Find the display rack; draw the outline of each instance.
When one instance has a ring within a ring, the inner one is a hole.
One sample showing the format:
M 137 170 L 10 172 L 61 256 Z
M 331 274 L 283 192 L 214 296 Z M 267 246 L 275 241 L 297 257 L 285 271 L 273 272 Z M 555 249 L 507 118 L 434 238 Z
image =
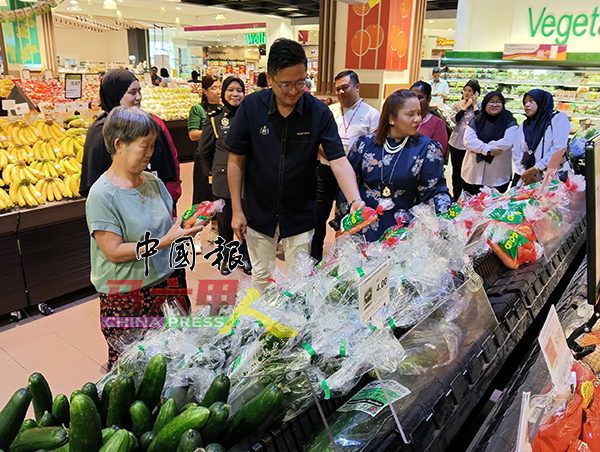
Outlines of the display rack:
M 555 242 L 553 249 L 549 251 L 549 262 L 539 262 L 500 274 L 493 269 L 498 267 L 492 256 L 479 263 L 478 268 L 484 278 L 484 287 L 499 324 L 491 333 L 474 341 L 471 348 L 452 364 L 437 369 L 432 380 L 427 382 L 423 388 L 403 400 L 402 408 L 398 415 L 410 444 L 405 444 L 393 421 L 388 419 L 372 442 L 362 452 L 430 452 L 447 450 L 458 431 L 481 402 L 500 369 L 507 361 L 545 305 L 558 296 L 554 291 L 572 265 L 585 241 L 586 220 L 583 214 L 571 226 L 566 235 Z M 314 429 L 304 436 L 295 433 L 299 428 L 299 418 L 272 429 L 251 447 L 244 449 L 248 452 L 302 452 L 317 433 Z M 406 387 L 419 387 L 418 380 L 421 376 L 407 377 Z M 313 416 L 313 421 L 321 430 L 324 424 Z

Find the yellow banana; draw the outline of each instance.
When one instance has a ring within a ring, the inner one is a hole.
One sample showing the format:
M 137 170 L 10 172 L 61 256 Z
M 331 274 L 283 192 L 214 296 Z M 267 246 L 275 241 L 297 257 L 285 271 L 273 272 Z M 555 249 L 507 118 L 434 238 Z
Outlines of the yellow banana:
M 54 181 L 48 181 L 48 182 L 46 186 L 47 187 L 46 194 L 46 199 L 50 202 L 54 201 L 55 198 L 53 189 L 54 183 Z
M 68 197 L 68 193 L 66 189 L 65 185 L 63 181 L 59 179 L 55 179 L 54 182 L 60 192 L 60 193 L 64 198 Z
M 15 164 L 11 163 L 6 166 L 2 173 L 2 179 L 4 180 L 5 184 L 9 185 L 13 182 L 10 174 L 12 171 Z
M 56 182 L 51 185 L 53 191 L 54 197 L 57 201 L 63 200 L 62 199 L 63 197 L 61 192 Z
M 18 203 L 18 198 L 17 194 L 20 182 L 15 182 L 11 184 L 10 183 L 9 194 L 9 195 L 13 203 Z
M 27 203 L 24 197 L 23 186 L 20 182 L 16 189 L 17 202 L 19 206 L 23 207 L 28 204 Z M 17 184 L 16 181 L 15 184 Z
M 30 190 L 31 185 L 28 181 L 22 185 L 21 191 L 23 192 L 23 196 L 27 204 L 31 206 L 36 206 L 39 204 L 35 197 L 33 195 Z
M 4 150 L 0 150 L 0 169 L 1 169 L 5 168 L 8 164 L 8 155 Z
M 75 196 L 73 193 L 72 189 L 71 191 L 71 184 L 70 186 L 72 176 L 67 176 L 67 178 L 65 180 L 65 190 L 67 193 L 67 197 L 72 198 L 76 197 Z

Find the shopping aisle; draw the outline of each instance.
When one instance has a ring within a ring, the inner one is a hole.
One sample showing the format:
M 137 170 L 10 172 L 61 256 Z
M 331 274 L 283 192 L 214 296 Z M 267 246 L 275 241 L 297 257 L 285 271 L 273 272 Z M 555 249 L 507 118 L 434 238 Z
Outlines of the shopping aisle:
M 5 405 L 15 391 L 26 385 L 29 375 L 34 372 L 41 372 L 49 382 L 53 394 L 63 393 L 67 395 L 87 382 L 96 382 L 106 374 L 107 354 L 107 345 L 100 330 L 99 301 L 98 296 L 94 295 L 68 304 L 61 300 L 56 300 L 55 314 L 44 316 L 35 311 L 34 315 L 19 322 L 0 327 L 0 407 Z M 226 278 L 201 255 L 197 255 L 195 271 L 187 274 L 188 288 L 192 290 L 191 298 L 192 306 L 196 305 L 199 279 L 251 279 L 238 268 Z M 178 203 L 180 215 L 191 204 L 193 163 L 183 163 L 181 167 L 181 175 L 183 182 L 182 197 Z M 201 233 L 204 254 L 215 248 L 206 241 L 210 227 Z M 334 238 L 333 232 L 329 228 L 325 249 L 329 250 Z M 278 252 L 277 264 L 279 268 L 284 269 L 283 252 Z M 28 416 L 33 417 L 32 407 Z

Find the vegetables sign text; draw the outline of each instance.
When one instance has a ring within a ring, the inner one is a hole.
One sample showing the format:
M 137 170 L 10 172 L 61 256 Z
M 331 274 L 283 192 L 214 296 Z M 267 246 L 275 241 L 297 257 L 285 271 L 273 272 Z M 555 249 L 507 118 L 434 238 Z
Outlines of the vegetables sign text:
M 540 36 L 548 38 L 552 36 L 557 44 L 566 44 L 569 40 L 571 36 L 580 37 L 587 35 L 593 37 L 600 35 L 600 15 L 596 6 L 592 13 L 570 14 L 564 14 L 560 16 L 549 11 L 547 6 L 540 10 L 536 8 L 528 8 L 529 18 L 529 31 L 532 38 Z

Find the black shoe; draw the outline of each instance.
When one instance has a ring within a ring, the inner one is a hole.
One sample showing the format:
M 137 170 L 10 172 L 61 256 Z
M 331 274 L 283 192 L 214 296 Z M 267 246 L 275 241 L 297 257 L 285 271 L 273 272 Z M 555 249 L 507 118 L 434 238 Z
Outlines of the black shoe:
M 243 257 L 243 264 L 242 268 L 245 274 L 250 275 L 252 275 L 252 266 L 251 264 L 248 256 L 244 256 L 246 257 Z
M 231 271 L 227 265 L 222 265 L 220 272 L 222 276 L 227 276 L 232 273 L 231 272 Z

